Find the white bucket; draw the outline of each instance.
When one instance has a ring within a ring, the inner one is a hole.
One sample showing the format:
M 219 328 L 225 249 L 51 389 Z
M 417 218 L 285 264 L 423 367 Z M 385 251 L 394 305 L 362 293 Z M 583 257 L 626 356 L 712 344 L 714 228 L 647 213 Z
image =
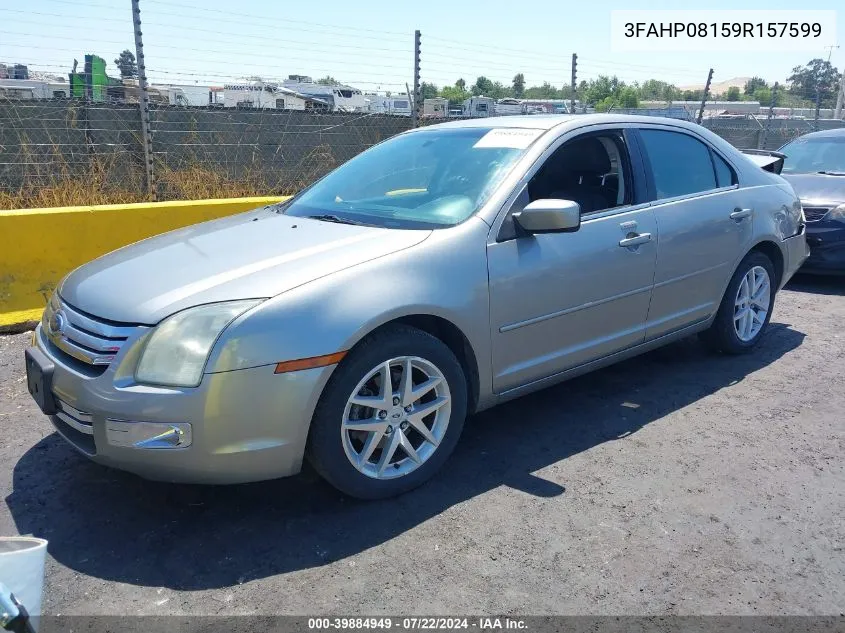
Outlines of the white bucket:
M 39 538 L 18 536 L 20 537 L 0 537 L 0 580 L 15 596 L 31 616 L 38 616 L 41 612 L 42 593 L 44 578 L 47 541 Z

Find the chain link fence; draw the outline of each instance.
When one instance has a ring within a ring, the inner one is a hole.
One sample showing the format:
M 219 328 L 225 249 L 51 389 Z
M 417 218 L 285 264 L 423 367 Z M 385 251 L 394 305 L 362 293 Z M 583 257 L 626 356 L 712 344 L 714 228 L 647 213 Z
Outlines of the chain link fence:
M 144 6 L 145 68 L 133 69 L 128 49 L 115 58 L 122 80 L 105 75 L 105 59 L 87 54 L 83 72 L 66 64 L 85 32 L 81 24 L 91 13 L 115 26 L 108 34 L 88 34 L 89 41 L 115 52 L 132 46 L 132 33 L 140 34 L 140 21 L 109 5 L 89 6 L 81 0 L 58 0 L 39 16 L 51 29 L 38 63 L 30 63 L 31 79 L 18 81 L 8 78 L 21 49 L 30 51 L 39 36 L 19 10 L 0 7 L 4 37 L 0 44 L 0 209 L 142 201 L 202 198 L 294 193 L 370 146 L 412 127 L 468 117 L 608 111 L 696 120 L 702 90 L 675 88 L 696 77 L 704 84 L 708 67 L 684 69 L 641 65 L 562 52 L 549 55 L 534 49 L 483 44 L 411 31 L 406 33 L 297 21 L 188 4 L 177 6 L 158 0 L 139 0 Z M 726 104 L 720 95 L 706 95 L 703 124 L 739 148 L 776 149 L 800 134 L 844 125 L 822 109 L 806 119 L 771 108 L 780 98 L 766 91 L 771 103 Z M 142 135 L 139 72 L 150 80 L 149 137 Z M 790 96 L 799 105 L 812 105 L 813 93 Z

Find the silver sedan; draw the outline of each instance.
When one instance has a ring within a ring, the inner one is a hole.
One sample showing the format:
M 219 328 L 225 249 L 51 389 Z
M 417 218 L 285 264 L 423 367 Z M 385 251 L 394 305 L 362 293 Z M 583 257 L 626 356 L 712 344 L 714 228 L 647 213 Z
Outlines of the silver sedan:
M 52 297 L 26 353 L 29 390 L 62 437 L 92 460 L 158 480 L 231 484 L 299 473 L 305 456 L 332 485 L 357 498 L 385 497 L 412 489 L 434 475 L 456 447 L 466 415 L 698 332 L 714 349 L 731 354 L 751 351 L 765 333 L 777 292 L 807 258 L 802 207 L 790 186 L 702 127 L 673 120 L 605 115 L 508 117 L 446 123 L 406 132 L 369 149 L 284 203 L 179 230 L 112 252 L 68 274 Z

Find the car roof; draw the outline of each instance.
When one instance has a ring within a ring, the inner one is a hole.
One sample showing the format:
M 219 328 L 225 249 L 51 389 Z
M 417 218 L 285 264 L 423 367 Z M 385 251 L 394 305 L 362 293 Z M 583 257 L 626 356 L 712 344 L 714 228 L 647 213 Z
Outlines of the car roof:
M 845 136 L 845 127 L 839 128 L 819 131 L 801 135 L 802 136 L 796 137 L 802 139 L 809 138 L 834 137 L 841 137 Z
M 426 126 L 416 130 L 463 128 L 525 128 L 549 130 L 553 128 L 567 124 L 576 123 L 571 127 L 578 127 L 584 125 L 621 123 L 638 123 L 665 124 L 692 129 L 699 126 L 677 119 L 662 117 L 616 114 L 578 114 L 574 115 L 560 114 L 550 114 L 548 115 L 518 115 L 476 118 L 445 122 Z

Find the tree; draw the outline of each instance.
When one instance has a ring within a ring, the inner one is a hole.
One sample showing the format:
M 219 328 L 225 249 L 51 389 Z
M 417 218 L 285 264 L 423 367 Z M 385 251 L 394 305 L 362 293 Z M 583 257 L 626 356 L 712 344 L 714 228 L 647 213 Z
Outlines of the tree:
M 798 66 L 794 67 L 791 74 L 787 79 L 790 85 L 789 92 L 794 95 L 815 102 L 818 95 L 821 107 L 832 107 L 835 101 L 840 74 L 828 61 L 817 58 L 812 60 L 804 67 Z
M 456 88 L 461 91 L 466 91 L 466 81 L 462 78 L 460 78 L 456 81 L 455 86 Z
M 658 101 L 671 101 L 675 99 L 679 96 L 680 92 L 675 86 L 663 81 L 654 79 L 651 79 L 644 82 L 639 88 L 639 96 L 641 100 Z
M 121 78 L 125 79 L 138 77 L 138 70 L 135 56 L 129 49 L 125 49 L 114 61 L 120 72 Z
M 493 82 L 484 76 L 479 76 L 474 84 L 471 88 L 471 91 L 474 96 L 478 96 L 482 95 L 487 96 L 493 91 Z
M 619 91 L 625 85 L 615 76 L 611 77 L 604 75 L 600 75 L 597 79 L 588 81 L 584 91 L 581 91 L 582 99 L 588 103 L 595 104 L 605 101 L 608 97 L 612 97 L 617 95 Z
M 420 99 L 424 100 L 428 98 L 433 98 L 438 96 L 438 89 L 436 85 L 432 83 L 426 82 L 422 82 L 420 85 Z
M 559 97 L 557 89 L 553 87 L 550 83 L 545 82 L 540 86 L 533 86 L 525 90 L 524 95 L 525 98 L 534 99 L 551 99 Z
M 447 99 L 450 103 L 457 104 L 461 103 L 471 96 L 470 93 L 465 90 L 460 88 L 457 86 L 447 86 L 441 89 L 439 96 Z
M 638 89 L 634 87 L 625 87 L 619 91 L 618 101 L 620 106 L 626 108 L 637 108 L 639 105 Z
M 318 79 L 316 83 L 321 84 L 319 85 L 334 86 L 341 85 L 341 82 L 329 75 L 328 76 Z
M 740 101 L 741 99 L 740 94 L 740 90 L 738 86 L 730 86 L 726 94 L 726 100 L 730 102 Z
M 512 95 L 512 90 L 504 85 L 502 82 L 497 81 L 492 84 L 490 91 L 485 95 L 495 99 L 499 99 L 509 97 Z
M 519 73 L 515 75 L 512 81 L 512 86 L 513 96 L 516 98 L 522 98 L 525 93 L 525 81 L 523 73 Z
M 753 95 L 758 89 L 763 88 L 768 88 L 768 84 L 762 77 L 754 76 L 748 80 L 745 84 L 743 91 L 745 95 Z

